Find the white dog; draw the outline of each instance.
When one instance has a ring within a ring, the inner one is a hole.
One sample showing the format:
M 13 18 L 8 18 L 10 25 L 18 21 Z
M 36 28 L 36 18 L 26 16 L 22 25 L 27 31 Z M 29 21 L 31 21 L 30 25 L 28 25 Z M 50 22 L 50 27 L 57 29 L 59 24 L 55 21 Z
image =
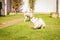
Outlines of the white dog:
M 31 20 L 32 24 L 33 22 L 34 28 L 45 28 L 45 24 L 43 20 L 41 18 L 37 18 L 33 17 Z
M 30 11 L 26 11 L 24 14 L 24 23 L 27 19 L 28 17 L 29 19 L 29 20 L 33 17 L 32 10 L 28 10 Z

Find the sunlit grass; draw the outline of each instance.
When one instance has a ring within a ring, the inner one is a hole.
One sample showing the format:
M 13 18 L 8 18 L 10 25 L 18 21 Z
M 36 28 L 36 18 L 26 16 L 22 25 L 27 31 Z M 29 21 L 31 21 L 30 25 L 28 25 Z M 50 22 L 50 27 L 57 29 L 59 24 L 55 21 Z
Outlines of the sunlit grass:
M 0 29 L 0 40 L 60 40 L 60 18 L 52 18 L 48 16 L 50 15 L 42 14 L 36 14 L 33 16 L 40 18 L 41 18 L 45 21 L 46 25 L 46 28 L 44 29 L 34 29 L 30 28 L 34 26 L 28 21 L 29 22 L 23 22 L 23 20 L 19 23 L 12 25 L 6 28 Z
M 15 14 L 13 15 L 12 15 L 0 16 L 0 24 L 4 23 L 5 22 L 10 21 L 16 19 L 24 17 L 23 16 L 23 14 Z

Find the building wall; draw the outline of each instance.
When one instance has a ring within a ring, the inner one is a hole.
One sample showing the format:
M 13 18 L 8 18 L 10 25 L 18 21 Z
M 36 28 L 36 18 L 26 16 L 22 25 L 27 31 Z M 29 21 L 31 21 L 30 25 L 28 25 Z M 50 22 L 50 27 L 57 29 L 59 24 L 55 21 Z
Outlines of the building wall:
M 60 14 L 60 0 L 59 1 L 59 7 L 58 5 L 59 12 Z
M 36 0 L 35 5 L 34 9 L 35 7 L 34 12 L 46 12 L 44 13 L 49 12 L 55 12 L 56 10 L 56 0 Z

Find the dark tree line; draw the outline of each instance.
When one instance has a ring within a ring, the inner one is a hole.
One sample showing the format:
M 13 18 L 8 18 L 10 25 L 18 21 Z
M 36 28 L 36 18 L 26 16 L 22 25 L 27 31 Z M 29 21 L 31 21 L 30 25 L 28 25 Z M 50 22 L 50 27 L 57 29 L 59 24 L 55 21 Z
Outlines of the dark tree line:
M 21 0 L 11 0 L 11 6 L 15 9 L 17 9 L 21 3 L 23 1 Z
M 29 4 L 31 9 L 33 10 L 34 9 L 34 5 L 36 0 L 29 0 Z
M 20 5 L 22 1 L 23 0 L 11 0 L 11 4 L 13 8 L 17 9 Z M 34 9 L 34 6 L 35 0 L 29 0 L 29 4 L 31 9 Z

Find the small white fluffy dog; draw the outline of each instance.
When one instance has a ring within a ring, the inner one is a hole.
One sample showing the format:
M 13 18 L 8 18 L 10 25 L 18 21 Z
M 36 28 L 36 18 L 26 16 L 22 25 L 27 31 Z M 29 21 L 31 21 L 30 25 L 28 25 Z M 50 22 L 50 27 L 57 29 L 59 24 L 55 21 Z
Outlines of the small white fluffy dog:
M 26 11 L 24 14 L 24 23 L 27 19 L 28 17 L 29 19 L 29 20 L 33 17 L 32 10 L 28 10 L 30 11 Z
M 43 20 L 41 18 L 37 18 L 33 17 L 30 21 L 33 23 L 34 27 L 35 28 L 39 29 L 40 28 L 45 28 L 45 24 Z

